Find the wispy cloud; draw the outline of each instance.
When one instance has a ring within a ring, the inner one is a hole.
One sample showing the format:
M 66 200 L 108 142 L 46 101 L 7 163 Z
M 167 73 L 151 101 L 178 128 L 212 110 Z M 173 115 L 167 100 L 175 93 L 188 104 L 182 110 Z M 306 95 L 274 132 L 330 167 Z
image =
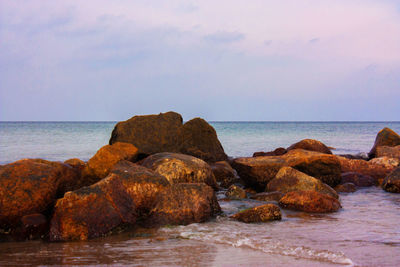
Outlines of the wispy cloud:
M 237 42 L 243 40 L 244 40 L 245 36 L 244 34 L 237 32 L 218 31 L 212 34 L 209 34 L 205 36 L 204 37 L 205 40 L 210 42 L 219 43 L 230 43 Z

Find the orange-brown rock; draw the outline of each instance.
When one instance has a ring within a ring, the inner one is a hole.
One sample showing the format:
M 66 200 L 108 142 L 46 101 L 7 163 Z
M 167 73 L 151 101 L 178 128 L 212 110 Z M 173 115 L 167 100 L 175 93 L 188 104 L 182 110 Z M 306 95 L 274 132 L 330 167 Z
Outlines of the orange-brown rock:
M 258 157 L 238 158 L 234 159 L 232 166 L 236 169 L 239 175 L 246 183 L 246 184 L 255 188 L 259 191 L 263 191 L 270 180 L 272 180 L 281 168 L 285 166 L 291 167 L 314 177 L 331 186 L 334 186 L 340 183 L 340 163 L 336 157 L 337 156 L 332 155 L 309 151 L 298 149 L 294 149 L 281 156 L 270 156 Z
M 369 159 L 369 163 L 374 164 L 384 165 L 385 167 L 390 168 L 394 168 L 400 165 L 400 158 L 392 158 L 384 156 L 382 157 L 377 157 L 370 160 Z M 378 147 L 378 151 L 379 149 L 381 147 Z
M 123 224 L 134 224 L 136 220 L 136 214 L 134 201 L 126 191 L 124 186 L 119 176 L 112 173 L 110 176 L 93 185 L 88 187 L 84 187 L 72 192 L 67 192 L 64 197 L 58 200 L 55 206 L 50 228 L 50 241 L 80 240 L 85 240 L 98 237 L 107 234 L 115 228 Z
M 217 182 L 220 183 L 220 186 L 226 188 L 233 184 L 238 178 L 236 171 L 233 169 L 227 161 L 220 161 L 210 165 L 213 173 L 215 177 Z
M 205 121 L 199 117 L 182 124 L 182 118 L 180 114 L 173 112 L 168 112 L 157 115 L 135 116 L 126 121 L 120 122 L 115 126 L 110 140 L 110 144 L 117 142 L 125 142 L 133 144 L 139 149 L 139 153 L 147 155 L 163 152 L 170 152 L 187 154 L 212 162 L 226 160 L 227 157 L 217 137 L 215 129 Z
M 255 152 L 253 153 L 253 157 L 266 156 L 279 156 L 283 155 L 288 152 L 287 151 L 285 148 L 280 147 L 280 148 L 275 149 L 274 151 L 266 152 Z
M 295 149 L 301 149 L 305 150 L 318 152 L 328 154 L 332 154 L 331 150 L 324 144 L 321 142 L 317 140 L 311 139 L 304 139 L 300 141 L 294 144 L 293 144 L 286 149 L 289 151 Z
M 249 209 L 240 212 L 231 216 L 231 218 L 247 223 L 262 222 L 264 222 L 276 220 L 281 220 L 281 213 L 280 209 L 277 205 L 271 204 L 264 204 L 266 205 L 259 206 Z
M 341 171 L 344 173 L 349 172 L 356 172 L 364 175 L 368 175 L 376 179 L 376 180 L 381 179 L 382 179 L 388 175 L 395 167 L 391 167 L 380 164 L 374 164 L 373 162 L 362 160 L 352 159 L 348 159 L 343 157 L 337 156 L 337 157 L 340 162 L 341 167 Z
M 285 194 L 292 191 L 314 191 L 329 195 L 334 198 L 338 198 L 336 191 L 329 186 L 317 179 L 290 167 L 282 167 L 273 179 L 267 184 L 266 191 L 270 192 L 277 191 L 281 192 Z
M 204 183 L 214 188 L 215 190 L 219 188 L 211 168 L 207 163 L 200 159 L 192 156 L 182 154 L 165 152 L 151 155 L 144 160 L 142 164 L 144 167 L 148 168 L 165 177 L 171 184 L 182 183 Z
M 283 193 L 278 191 L 273 191 L 275 192 L 266 192 L 258 193 L 254 195 L 253 194 L 250 198 L 255 200 L 262 201 L 274 201 L 278 202 L 283 196 L 284 195 Z
M 376 149 L 376 155 L 375 155 L 377 158 L 384 157 L 392 158 L 400 160 L 400 145 L 398 145 L 393 147 L 387 146 L 378 146 Z
M 335 187 L 336 192 L 341 193 L 351 193 L 357 191 L 357 190 L 356 186 L 352 183 L 343 183 L 345 184 L 340 184 Z
M 18 239 L 19 240 L 36 239 L 43 238 L 47 235 L 49 228 L 47 219 L 43 214 L 37 213 L 35 214 L 31 214 L 23 216 L 20 221 L 20 226 L 13 232 L 14 238 Z
M 203 222 L 221 212 L 214 190 L 206 184 L 200 183 L 183 183 L 171 185 L 171 187 L 159 194 L 155 208 L 151 211 L 148 219 L 146 225 L 150 226 L 159 225 L 186 225 L 192 223 Z
M 370 152 L 369 153 L 369 157 L 372 158 L 376 156 L 376 149 L 381 146 L 385 146 L 394 147 L 400 145 L 400 136 L 395 132 L 391 129 L 386 127 L 385 128 L 378 132 L 377 136 L 376 137 L 375 142 Z
M 70 159 L 69 159 L 65 161 L 64 160 L 64 164 L 67 164 L 76 169 L 80 171 L 81 171 L 85 168 L 86 164 L 85 162 L 77 158 L 72 158 Z
M 345 172 L 347 173 L 342 173 L 342 184 L 349 183 L 351 183 L 358 187 L 367 187 L 377 185 L 377 179 L 374 178 L 368 175 L 364 175 L 356 172 Z
M 4 165 L 0 170 L 0 227 L 14 227 L 22 217 L 30 214 L 47 212 L 52 206 L 58 196 L 62 196 L 65 191 L 76 188 L 79 178 L 75 170 L 69 166 L 58 162 L 54 162 L 38 159 L 24 159 L 10 164 Z
M 382 187 L 385 191 L 393 193 L 400 193 L 400 166 L 393 171 L 385 178 L 383 182 Z
M 247 197 L 246 192 L 245 190 L 240 187 L 235 185 L 231 185 L 228 189 L 226 193 L 225 192 L 225 196 L 231 199 L 243 199 Z
M 293 191 L 286 194 L 280 199 L 279 204 L 282 208 L 294 210 L 303 211 L 311 213 L 320 213 L 333 212 L 338 211 L 341 206 L 340 203 L 337 199 L 325 194 L 320 193 L 315 191 Z
M 83 175 L 88 182 L 88 184 L 92 184 L 106 177 L 115 164 L 122 160 L 132 161 L 136 159 L 138 155 L 138 149 L 131 144 L 127 143 L 116 142 L 115 144 L 109 145 L 104 146 L 98 150 L 96 154 L 88 161 L 87 165 L 83 171 Z

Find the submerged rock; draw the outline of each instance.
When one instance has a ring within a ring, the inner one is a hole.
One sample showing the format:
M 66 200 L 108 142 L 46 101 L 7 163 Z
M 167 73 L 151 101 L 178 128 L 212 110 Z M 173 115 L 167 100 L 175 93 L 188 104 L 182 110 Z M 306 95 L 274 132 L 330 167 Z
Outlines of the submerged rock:
M 187 122 L 182 125 L 182 118 L 180 114 L 173 112 L 168 112 L 157 115 L 135 116 L 128 120 L 117 123 L 112 133 L 110 144 L 117 142 L 126 142 L 135 145 L 139 150 L 140 154 L 150 155 L 162 152 L 171 152 L 188 154 L 211 162 L 227 160 L 227 157 L 217 137 L 215 129 L 202 119 L 196 118 Z
M 373 178 L 377 181 L 386 177 L 395 167 L 388 166 L 380 164 L 374 164 L 373 162 L 369 161 L 353 159 L 348 159 L 343 157 L 337 156 L 337 158 L 340 162 L 341 167 L 341 171 L 344 173 L 349 172 L 354 172 L 373 177 Z
M 329 186 L 325 184 L 319 180 L 306 174 L 296 170 L 290 167 L 282 167 L 277 174 L 274 179 L 271 180 L 266 187 L 266 191 L 278 191 L 284 193 L 295 191 L 314 191 L 322 193 L 327 194 L 333 197 L 338 198 L 336 191 Z
M 385 178 L 383 182 L 382 187 L 385 191 L 393 193 L 400 193 L 400 167 L 398 167 Z
M 236 171 L 233 169 L 227 161 L 220 161 L 210 165 L 213 173 L 217 182 L 220 183 L 221 188 L 222 187 L 227 188 L 235 182 L 238 178 Z
M 266 192 L 258 193 L 250 197 L 252 199 L 260 201 L 275 201 L 277 202 L 282 198 L 284 194 L 283 193 L 278 191 L 273 191 L 275 192 Z
M 367 187 L 377 185 L 377 180 L 374 178 L 368 175 L 364 175 L 356 172 L 345 172 L 347 173 L 342 173 L 342 184 L 349 183 L 351 183 L 358 187 Z
M 181 183 L 204 183 L 212 187 L 216 190 L 219 188 L 211 168 L 207 163 L 200 159 L 192 156 L 182 154 L 165 152 L 163 153 L 158 153 L 150 156 L 145 159 L 142 163 L 143 166 L 150 169 L 163 176 L 172 184 Z
M 343 183 L 345 184 L 340 184 L 338 185 L 334 188 L 336 192 L 341 193 L 339 192 L 345 193 L 349 193 L 356 192 L 357 190 L 356 186 L 352 183 Z
M 240 212 L 231 216 L 231 218 L 247 223 L 265 222 L 270 221 L 277 220 L 281 220 L 281 213 L 280 209 L 277 205 L 271 204 L 264 204 L 266 205 L 259 206 L 249 209 Z
M 394 147 L 400 145 L 400 136 L 395 132 L 391 129 L 386 127 L 380 131 L 379 132 L 376 137 L 375 142 L 370 152 L 369 153 L 369 157 L 372 158 L 376 157 L 377 148 L 381 146 L 385 146 Z
M 32 214 L 26 215 L 21 218 L 20 223 L 18 227 L 12 231 L 11 235 L 12 235 L 13 239 L 18 240 L 32 240 L 42 238 L 46 236 L 49 230 L 49 227 L 47 219 L 44 215 L 39 213 Z
M 234 185 L 231 185 L 228 190 L 225 194 L 225 196 L 231 199 L 243 199 L 247 197 L 246 192 L 246 191 L 238 186 Z
M 282 208 L 307 212 L 312 213 L 320 213 L 333 212 L 338 211 L 341 206 L 339 201 L 335 198 L 328 195 L 324 194 L 314 191 L 293 191 L 286 194 L 280 199 L 279 204 Z
M 175 225 L 186 225 L 192 223 L 204 222 L 210 218 L 221 212 L 214 190 L 208 185 L 201 183 L 182 183 L 178 184 L 174 184 L 166 190 L 161 192 L 158 197 L 156 206 L 152 210 L 146 222 L 146 226 Z
M 288 151 L 295 149 L 301 149 L 305 150 L 318 152 L 328 154 L 332 154 L 331 150 L 324 144 L 321 142 L 317 140 L 311 139 L 304 139 L 294 144 L 287 148 Z

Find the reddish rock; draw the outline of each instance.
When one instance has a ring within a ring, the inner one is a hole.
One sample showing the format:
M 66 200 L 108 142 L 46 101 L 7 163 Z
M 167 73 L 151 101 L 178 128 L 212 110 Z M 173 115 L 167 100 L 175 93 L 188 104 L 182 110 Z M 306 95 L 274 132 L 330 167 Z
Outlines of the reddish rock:
M 398 167 L 385 178 L 383 182 L 382 187 L 385 191 L 393 193 L 400 193 L 400 167 Z
M 341 171 L 344 173 L 349 172 L 356 172 L 364 175 L 368 175 L 376 179 L 376 180 L 381 179 L 387 176 L 394 168 L 379 164 L 374 164 L 373 162 L 362 160 L 352 159 L 348 159 L 343 157 L 337 156 L 337 157 L 340 162 L 341 167 Z
M 47 233 L 48 233 L 49 227 L 47 219 L 43 214 L 38 213 L 36 214 L 32 214 L 23 216 L 21 219 L 21 224 L 20 229 L 17 230 L 18 234 L 21 239 L 35 239 L 44 238 Z
M 64 164 L 70 165 L 72 167 L 81 171 L 85 168 L 86 164 L 85 162 L 77 158 L 71 158 L 73 159 L 69 159 L 65 161 L 64 160 Z
M 225 194 L 225 196 L 231 199 L 243 199 L 247 197 L 246 192 L 246 191 L 238 186 L 234 185 L 231 185 L 228 190 Z
M 276 220 L 281 220 L 281 212 L 279 207 L 273 204 L 264 204 L 266 205 L 259 206 L 249 209 L 240 212 L 231 216 L 231 218 L 247 223 L 264 222 Z
M 279 156 L 283 155 L 287 153 L 287 150 L 284 148 L 281 147 L 274 150 L 275 151 L 265 152 L 257 152 L 253 153 L 253 157 L 266 156 Z
M 157 203 L 154 209 L 150 213 L 149 217 L 146 223 L 147 226 L 162 225 L 186 225 L 192 223 L 196 223 L 203 222 L 221 212 L 214 190 L 206 184 L 200 183 L 194 184 L 182 183 L 180 184 L 175 184 L 166 190 L 160 193 L 157 199 Z
M 284 194 L 293 191 L 314 191 L 329 195 L 335 198 L 338 198 L 336 191 L 329 186 L 317 179 L 290 167 L 282 167 L 277 174 L 274 179 L 271 180 L 266 187 L 266 191 L 278 191 L 284 193 Z
M 376 157 L 376 152 L 377 148 L 381 146 L 385 146 L 394 147 L 400 145 L 400 136 L 395 132 L 389 128 L 386 127 L 379 132 L 376 137 L 374 145 L 369 153 L 369 157 L 372 158 Z
M 150 156 L 145 159 L 142 164 L 145 167 L 151 169 L 157 173 L 167 178 L 167 179 L 171 184 L 182 183 L 204 183 L 212 187 L 216 190 L 219 188 L 211 168 L 207 163 L 200 159 L 192 156 L 181 154 L 163 152 L 165 153 L 158 153 Z
M 391 158 L 384 156 L 382 157 L 377 157 L 370 160 L 369 163 L 374 164 L 384 165 L 387 168 L 396 168 L 398 165 L 399 167 L 400 159 L 396 158 Z M 381 147 L 378 147 L 378 151 L 379 149 Z
M 187 154 L 212 162 L 226 160 L 227 157 L 218 139 L 214 128 L 202 119 L 196 118 L 187 122 L 182 125 L 182 118 L 180 114 L 173 112 L 168 112 L 157 115 L 135 116 L 126 121 L 120 122 L 115 126 L 110 140 L 110 144 L 117 142 L 125 142 L 133 144 L 139 149 L 139 153 L 149 155 L 162 152 L 170 152 Z
M 332 154 L 331 150 L 324 144 L 321 142 L 317 140 L 311 139 L 305 139 L 293 144 L 286 149 L 289 151 L 295 149 L 301 149 L 305 150 L 318 152 L 328 154 Z
M 88 184 L 92 184 L 106 177 L 115 164 L 122 160 L 132 161 L 136 159 L 138 155 L 138 150 L 133 144 L 117 142 L 112 145 L 108 145 L 104 146 L 98 150 L 96 154 L 89 160 L 86 167 L 83 172 L 83 175 L 88 182 Z
M 284 195 L 282 192 L 276 191 L 274 192 L 266 192 L 258 193 L 250 197 L 252 199 L 260 201 L 274 201 L 278 202 L 283 196 Z
M 378 146 L 376 149 L 376 157 L 378 158 L 383 157 L 394 158 L 400 160 L 400 145 L 398 145 L 393 147 L 387 146 Z
M 226 188 L 233 184 L 238 178 L 236 172 L 230 165 L 227 161 L 220 161 L 210 165 L 213 173 L 215 177 L 217 182 L 220 183 L 220 186 Z
M 357 190 L 356 186 L 352 183 L 344 183 L 339 185 L 334 188 L 337 191 L 335 192 L 342 193 L 351 193 L 357 191 Z
M 359 187 L 367 187 L 377 185 L 377 179 L 374 178 L 368 175 L 364 175 L 359 173 L 353 172 L 345 172 L 347 173 L 342 173 L 342 184 L 349 183 L 351 183 Z
M 333 212 L 338 211 L 341 206 L 339 201 L 335 198 L 328 195 L 313 191 L 293 191 L 286 194 L 280 199 L 279 204 L 282 208 L 301 211 L 312 213 L 320 213 Z

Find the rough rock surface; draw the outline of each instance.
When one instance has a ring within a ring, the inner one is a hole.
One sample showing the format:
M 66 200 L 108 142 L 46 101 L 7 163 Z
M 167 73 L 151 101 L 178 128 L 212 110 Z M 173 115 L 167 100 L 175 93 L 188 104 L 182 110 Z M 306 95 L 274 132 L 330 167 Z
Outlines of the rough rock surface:
M 287 153 L 287 150 L 285 148 L 279 147 L 280 148 L 276 148 L 274 151 L 266 152 L 257 152 L 253 153 L 253 157 L 266 156 L 279 156 L 283 155 Z
M 226 193 L 225 192 L 225 196 L 231 199 L 243 199 L 247 197 L 246 192 L 246 191 L 238 186 L 234 185 L 231 185 L 228 189 Z
M 264 204 L 266 205 L 259 206 L 249 209 L 240 212 L 231 216 L 231 218 L 247 223 L 264 222 L 276 220 L 281 220 L 281 213 L 280 209 L 277 205 L 271 204 Z
M 383 182 L 382 187 L 385 191 L 393 193 L 400 193 L 400 167 L 398 167 L 385 178 Z
M 286 194 L 280 199 L 279 204 L 282 208 L 303 211 L 311 213 L 318 213 L 333 212 L 338 211 L 341 206 L 339 200 L 328 195 L 313 191 L 293 191 Z
M 399 166 L 400 160 L 400 158 L 393 158 L 385 156 L 381 157 L 377 157 L 370 160 L 369 163 L 374 164 L 384 165 L 385 167 L 390 168 L 391 168 Z M 379 149 L 381 147 L 378 147 L 378 151 Z
M 116 142 L 111 145 L 107 145 L 100 148 L 97 152 L 88 162 L 86 167 L 83 171 L 83 175 L 88 182 L 89 185 L 94 183 L 106 177 L 115 164 L 122 160 L 132 161 L 136 159 L 138 155 L 138 149 L 133 145 L 128 143 Z
M 367 187 L 377 185 L 377 180 L 374 178 L 368 175 L 364 175 L 356 172 L 345 172 L 347 173 L 342 173 L 342 184 L 349 183 L 351 183 L 358 187 Z
M 394 147 L 400 145 L 400 136 L 395 132 L 391 129 L 386 127 L 380 131 L 379 132 L 376 137 L 374 144 L 370 152 L 369 153 L 369 157 L 371 158 L 376 157 L 376 149 L 381 146 L 385 146 Z
M 317 179 L 290 167 L 282 167 L 275 177 L 275 178 L 270 181 L 266 187 L 266 191 L 278 191 L 284 193 L 284 194 L 293 191 L 314 191 L 329 195 L 335 198 L 338 198 L 336 191 L 329 186 Z
M 70 159 L 69 159 L 65 161 L 64 160 L 64 164 L 67 164 L 74 168 L 79 170 L 82 171 L 86 165 L 87 164 L 83 161 L 77 158 L 72 158 Z
M 255 200 L 262 201 L 274 201 L 278 202 L 283 196 L 284 194 L 281 192 L 276 191 L 274 192 L 266 192 L 258 193 L 254 195 L 253 194 L 250 198 Z
M 364 175 L 368 175 L 376 179 L 377 180 L 385 178 L 395 167 L 391 167 L 380 164 L 374 164 L 373 162 L 369 161 L 353 159 L 348 159 L 343 157 L 337 156 L 337 157 L 340 162 L 341 167 L 341 171 L 344 173 L 349 172 L 356 172 Z
M 146 223 L 147 226 L 164 225 L 170 224 L 171 225 L 186 225 L 192 223 L 197 223 L 206 221 L 211 217 L 221 212 L 214 190 L 208 185 L 201 183 L 182 183 L 180 184 L 175 184 L 166 190 L 160 193 L 158 197 L 156 206 L 152 210 Z
M 196 118 L 182 124 L 182 118 L 180 114 L 173 112 L 168 112 L 157 115 L 135 116 L 126 121 L 120 122 L 115 126 L 110 140 L 110 144 L 117 142 L 125 142 L 133 144 L 139 149 L 139 153 L 147 155 L 163 152 L 170 152 L 187 154 L 212 162 L 226 160 L 227 157 L 217 137 L 215 129 L 202 119 Z
M 210 165 L 213 173 L 217 182 L 221 184 L 219 185 L 224 188 L 227 188 L 235 182 L 238 178 L 236 171 L 233 169 L 227 161 L 220 161 Z
M 172 184 L 181 183 L 204 183 L 214 188 L 215 190 L 219 188 L 211 168 L 207 163 L 200 159 L 192 156 L 182 154 L 165 152 L 161 153 L 154 154 L 146 158 L 142 163 L 143 166 L 150 169 L 163 176 Z
M 352 183 L 343 183 L 345 184 L 340 184 L 335 187 L 336 192 L 341 193 L 339 192 L 345 193 L 349 193 L 356 192 L 357 190 L 356 186 Z
M 328 154 L 332 154 L 331 150 L 324 144 L 321 142 L 317 140 L 311 139 L 304 139 L 294 144 L 287 148 L 288 151 L 295 149 L 301 149 L 305 150 L 318 152 Z
M 400 145 L 398 145 L 393 147 L 387 146 L 378 146 L 376 149 L 376 155 L 375 155 L 377 158 L 382 157 L 394 158 L 400 160 Z

